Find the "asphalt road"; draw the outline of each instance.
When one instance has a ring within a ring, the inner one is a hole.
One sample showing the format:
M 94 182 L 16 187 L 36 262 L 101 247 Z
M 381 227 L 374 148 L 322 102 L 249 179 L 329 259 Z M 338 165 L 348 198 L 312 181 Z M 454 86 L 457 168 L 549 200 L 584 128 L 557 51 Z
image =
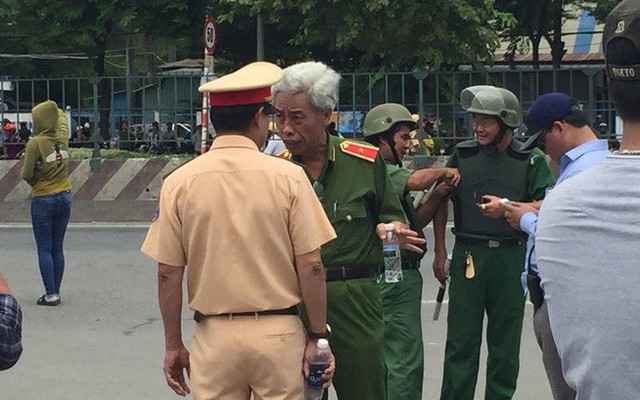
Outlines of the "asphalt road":
M 43 290 L 37 266 L 34 239 L 29 225 L 0 225 L 0 267 L 22 306 L 24 315 L 23 335 L 24 355 L 13 369 L 0 373 L 0 399 L 5 400 L 25 400 L 45 399 L 60 400 L 123 399 L 179 399 L 166 385 L 161 369 L 163 354 L 163 334 L 156 297 L 156 268 L 154 262 L 139 252 L 146 228 L 140 225 L 84 225 L 70 225 L 65 244 L 67 265 L 62 290 L 62 306 L 54 308 L 36 306 L 35 302 Z M 424 329 L 425 361 L 424 399 L 438 399 L 442 374 L 447 306 L 443 306 L 440 321 L 432 321 L 437 285 L 431 273 L 431 254 L 423 258 L 423 274 L 425 278 L 422 321 Z M 521 354 L 520 378 L 514 400 L 535 400 L 552 399 L 533 332 L 531 321 L 532 306 L 527 304 Z M 475 399 L 483 399 L 486 352 L 484 348 Z M 183 317 L 183 334 L 188 344 L 192 331 L 191 316 L 185 306 Z M 426 232 L 431 242 L 431 230 L 428 226 Z M 449 236 L 448 243 L 454 243 Z

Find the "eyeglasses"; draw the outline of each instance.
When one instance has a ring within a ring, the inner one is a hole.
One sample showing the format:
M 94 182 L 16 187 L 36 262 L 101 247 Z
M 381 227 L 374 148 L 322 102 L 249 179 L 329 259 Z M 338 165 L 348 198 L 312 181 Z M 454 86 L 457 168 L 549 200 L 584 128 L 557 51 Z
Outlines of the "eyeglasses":
M 552 128 L 545 130 L 540 133 L 536 140 L 537 145 L 542 146 L 544 145 L 544 140 L 546 135 Z
M 472 126 L 474 130 L 481 129 L 483 130 L 487 130 L 498 123 L 496 119 L 494 118 L 478 117 L 474 117 L 472 121 Z
M 554 127 L 556 122 L 563 123 L 566 121 L 562 120 L 557 120 L 553 122 L 553 124 L 549 128 L 541 132 L 539 136 L 537 138 L 536 142 L 539 146 L 543 146 L 544 144 L 545 138 L 548 133 L 552 131 Z

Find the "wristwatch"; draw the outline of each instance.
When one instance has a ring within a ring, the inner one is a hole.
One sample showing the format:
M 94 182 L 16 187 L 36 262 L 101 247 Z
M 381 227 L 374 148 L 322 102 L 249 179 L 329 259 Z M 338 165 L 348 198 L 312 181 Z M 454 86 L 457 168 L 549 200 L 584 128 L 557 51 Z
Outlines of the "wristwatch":
M 328 339 L 331 335 L 331 328 L 329 324 L 326 324 L 326 328 L 324 332 L 319 333 L 308 330 L 307 334 L 309 338 L 314 340 L 323 339 Z

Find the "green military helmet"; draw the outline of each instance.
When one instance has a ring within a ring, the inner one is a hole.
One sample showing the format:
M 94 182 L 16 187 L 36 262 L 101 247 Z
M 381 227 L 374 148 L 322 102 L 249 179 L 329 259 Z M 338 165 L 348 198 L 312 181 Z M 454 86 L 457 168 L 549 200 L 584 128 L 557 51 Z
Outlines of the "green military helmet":
M 400 122 L 407 123 L 411 128 L 409 129 L 415 129 L 416 123 L 415 123 L 409 110 L 401 104 L 393 103 L 384 103 L 373 108 L 366 114 L 363 125 L 364 138 L 371 137 L 385 132 L 392 128 L 393 125 Z
M 492 86 L 484 85 L 467 87 L 460 93 L 460 102 L 463 109 L 468 112 L 472 113 L 495 116 L 502 120 L 508 127 L 515 128 L 520 125 L 522 116 L 519 102 L 516 96 L 508 90 Z

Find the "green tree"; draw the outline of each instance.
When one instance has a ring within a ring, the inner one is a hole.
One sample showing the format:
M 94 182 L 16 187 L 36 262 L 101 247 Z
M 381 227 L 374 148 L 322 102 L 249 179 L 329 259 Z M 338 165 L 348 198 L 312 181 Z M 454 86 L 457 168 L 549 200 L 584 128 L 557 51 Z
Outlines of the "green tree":
M 197 13 L 204 14 L 204 4 L 198 1 L 178 2 L 171 0 L 147 0 L 143 2 L 134 0 L 0 0 L 3 11 L 5 32 L 14 34 L 17 38 L 28 37 L 20 43 L 22 53 L 28 52 L 39 53 L 71 53 L 88 57 L 91 63 L 90 73 L 97 77 L 105 76 L 107 71 L 106 55 L 109 47 L 115 43 L 121 43 L 124 36 L 131 34 L 141 34 L 158 40 L 190 37 L 182 33 L 191 28 L 192 16 Z M 98 83 L 100 115 L 100 131 L 103 137 L 108 137 L 108 120 L 111 96 L 109 82 L 103 79 Z M 37 72 L 43 76 L 51 72 L 46 63 L 31 62 L 34 72 L 39 64 L 46 68 Z M 74 66 L 76 71 L 87 64 Z
M 621 2 L 621 0 L 593 0 L 586 5 L 590 12 L 599 22 L 604 23 L 607 16 L 615 6 Z
M 539 48 L 542 37 L 548 42 L 551 48 L 553 66 L 557 69 L 561 67 L 562 59 L 566 52 L 562 38 L 562 24 L 567 19 L 575 19 L 576 15 L 570 11 L 577 5 L 583 7 L 583 2 L 579 0 L 539 0 L 535 1 L 523 0 L 496 0 L 496 7 L 504 12 L 510 13 L 516 18 L 517 23 L 507 30 L 506 35 L 510 42 L 509 50 L 511 59 L 517 50 L 527 49 L 530 43 L 531 48 L 533 65 L 535 69 L 539 69 Z
M 549 10 L 552 0 L 541 0 L 532 2 L 525 0 L 496 0 L 496 8 L 512 14 L 518 22 L 506 31 L 506 36 L 510 42 L 509 47 L 508 60 L 513 60 L 516 52 L 522 50 L 529 50 L 529 42 L 532 53 L 532 60 L 534 69 L 539 69 L 539 48 L 541 40 L 549 30 Z
M 369 0 L 363 1 L 337 0 L 215 0 L 210 2 L 211 11 L 220 25 L 254 17 L 260 13 L 267 22 L 269 34 L 277 32 L 282 39 L 279 46 L 288 45 L 291 52 L 284 54 L 267 47 L 268 56 L 290 62 L 308 58 L 316 58 L 327 62 L 336 61 L 335 67 L 350 66 L 356 69 L 390 69 L 437 68 L 448 65 L 490 63 L 493 59 L 493 54 L 499 43 L 498 29 L 510 27 L 513 21 L 509 14 L 495 10 L 492 0 L 433 0 L 428 3 L 420 0 Z

